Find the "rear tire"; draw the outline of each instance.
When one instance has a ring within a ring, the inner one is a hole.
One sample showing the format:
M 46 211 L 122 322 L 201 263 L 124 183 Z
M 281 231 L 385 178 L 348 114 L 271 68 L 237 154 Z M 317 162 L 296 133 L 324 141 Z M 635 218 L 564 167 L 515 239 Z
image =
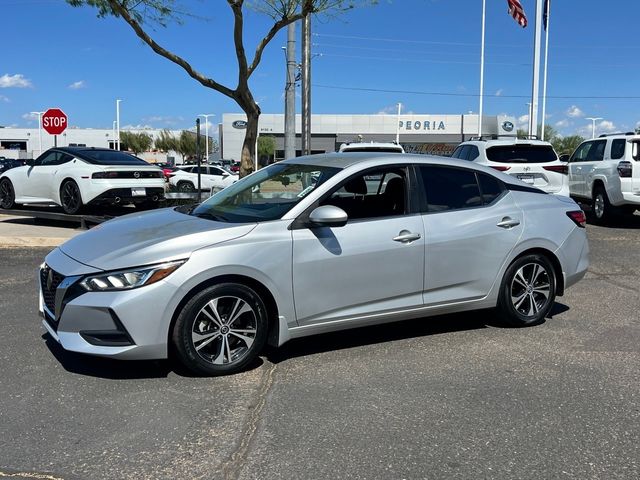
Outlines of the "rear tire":
M 182 181 L 178 182 L 177 187 L 180 192 L 190 193 L 195 191 L 195 187 L 192 182 L 185 181 Z
M 15 191 L 11 182 L 8 178 L 4 178 L 0 183 L 0 207 L 4 209 L 11 209 L 15 207 Z
M 614 213 L 614 207 L 610 203 L 605 188 L 599 185 L 594 188 L 593 195 L 592 210 L 596 222 L 600 224 L 604 224 L 611 220 Z
M 60 192 L 60 199 L 63 210 L 66 214 L 73 215 L 78 214 L 82 209 L 84 207 L 79 187 L 73 180 L 67 180 L 61 185 Z
M 556 292 L 555 272 L 552 264 L 545 256 L 538 254 L 530 254 L 518 258 L 509 266 L 504 275 L 498 300 L 497 311 L 502 320 L 508 325 L 516 327 L 523 327 L 536 325 L 542 323 L 554 304 Z
M 223 283 L 208 287 L 194 295 L 180 311 L 172 332 L 172 342 L 179 360 L 186 368 L 199 375 L 214 376 L 230 374 L 243 370 L 255 359 L 264 346 L 267 336 L 268 318 L 264 303 L 254 290 L 244 285 L 235 283 Z

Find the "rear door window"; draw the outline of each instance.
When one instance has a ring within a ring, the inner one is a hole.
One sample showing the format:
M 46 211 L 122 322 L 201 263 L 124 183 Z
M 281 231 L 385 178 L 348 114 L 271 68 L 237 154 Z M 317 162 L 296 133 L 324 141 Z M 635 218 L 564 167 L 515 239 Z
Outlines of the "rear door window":
M 478 183 L 476 179 L 475 172 L 460 168 L 433 166 L 421 166 L 420 170 L 425 190 L 427 200 L 426 211 L 431 212 L 436 212 L 477 207 L 482 205 L 482 200 Z
M 517 144 L 515 145 L 500 145 L 487 148 L 486 153 L 488 160 L 500 163 L 548 163 L 557 160 L 557 156 L 551 145 L 545 145 Z
M 613 139 L 611 147 L 611 159 L 619 159 L 623 158 L 625 153 L 626 143 L 627 143 L 625 139 Z

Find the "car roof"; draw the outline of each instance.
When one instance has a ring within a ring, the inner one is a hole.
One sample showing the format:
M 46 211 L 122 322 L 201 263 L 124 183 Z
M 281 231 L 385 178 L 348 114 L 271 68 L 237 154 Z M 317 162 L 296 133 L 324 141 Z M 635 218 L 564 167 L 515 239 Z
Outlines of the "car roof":
M 460 145 L 480 145 L 485 147 L 500 146 L 525 145 L 531 145 L 550 146 L 551 142 L 535 139 L 504 138 L 499 139 L 475 140 L 469 140 L 461 143 Z
M 489 167 L 473 162 L 448 157 L 420 154 L 364 152 L 336 152 L 298 157 L 280 162 L 287 164 L 299 164 L 313 166 L 321 166 L 345 169 L 352 167 L 365 168 L 397 164 L 398 165 L 414 164 L 435 165 L 459 167 L 489 173 L 508 183 L 515 183 L 514 178 Z

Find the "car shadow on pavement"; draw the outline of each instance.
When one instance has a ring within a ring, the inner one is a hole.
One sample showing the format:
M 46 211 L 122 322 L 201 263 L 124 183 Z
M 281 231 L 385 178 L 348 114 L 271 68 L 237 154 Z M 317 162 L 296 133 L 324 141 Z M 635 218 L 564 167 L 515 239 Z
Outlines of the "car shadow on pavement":
M 81 354 L 64 350 L 50 335 L 44 333 L 42 337 L 48 349 L 64 369 L 71 373 L 107 379 L 119 379 L 123 380 L 130 379 L 161 378 L 167 377 L 175 369 L 169 360 L 124 361 Z
M 589 225 L 600 226 L 605 228 L 622 229 L 627 229 L 636 230 L 640 229 L 640 215 L 636 213 L 632 215 L 629 214 L 625 215 L 617 215 L 612 217 L 603 224 L 597 223 L 597 222 L 592 215 L 588 215 L 587 218 Z
M 277 363 L 293 358 L 325 352 L 413 338 L 488 328 L 510 329 L 518 327 L 511 327 L 501 322 L 497 317 L 493 309 L 473 311 L 441 315 L 372 326 L 339 331 L 292 340 L 279 348 L 269 350 L 266 355 L 269 361 Z M 568 311 L 569 307 L 561 303 L 556 302 L 552 308 L 545 322 L 562 313 Z

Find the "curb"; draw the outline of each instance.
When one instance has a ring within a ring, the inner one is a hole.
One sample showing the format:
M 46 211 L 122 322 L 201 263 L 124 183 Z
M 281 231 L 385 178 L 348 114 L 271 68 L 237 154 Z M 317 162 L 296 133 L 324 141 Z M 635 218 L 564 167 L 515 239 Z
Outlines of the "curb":
M 0 237 L 0 248 L 8 247 L 9 248 L 32 247 L 56 247 L 70 239 L 71 238 L 57 237 L 8 237 Z

